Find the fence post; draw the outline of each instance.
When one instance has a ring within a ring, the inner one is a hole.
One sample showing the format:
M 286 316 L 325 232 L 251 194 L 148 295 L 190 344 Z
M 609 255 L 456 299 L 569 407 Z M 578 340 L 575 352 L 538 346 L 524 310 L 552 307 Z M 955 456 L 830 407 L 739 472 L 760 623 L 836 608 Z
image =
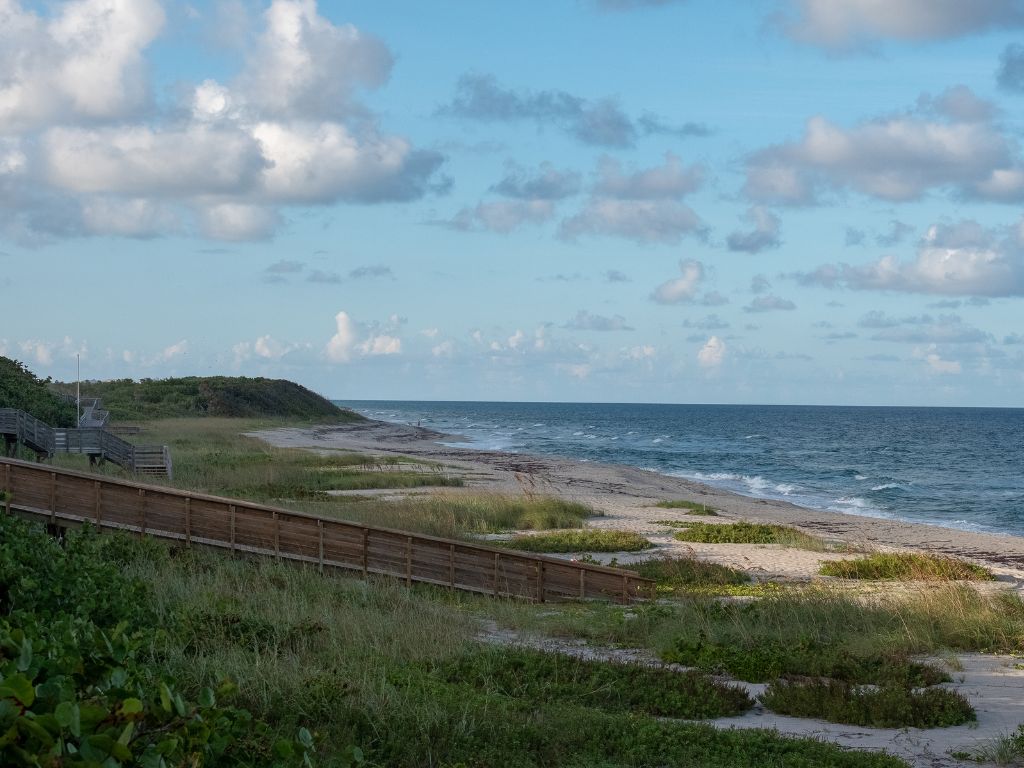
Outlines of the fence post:
M 236 537 L 236 518 L 235 507 L 234 503 L 229 505 L 230 529 L 230 548 L 232 553 L 234 553 L 236 549 L 235 539 Z
M 494 556 L 493 579 L 493 592 L 494 596 L 499 596 L 499 565 L 500 553 L 495 552 Z
M 369 529 L 364 527 L 362 538 L 362 574 L 364 580 L 368 578 L 368 551 Z
M 57 483 L 57 476 L 56 472 L 51 472 L 50 504 L 51 516 L 51 524 L 56 525 L 56 505 Z
M 455 587 L 455 544 L 449 544 L 449 577 L 450 587 L 453 591 Z
M 581 567 L 579 570 L 579 595 L 580 599 L 585 598 L 586 594 L 585 580 L 586 576 L 586 569 Z
M 543 603 L 545 602 L 545 586 L 544 582 L 545 570 L 545 562 L 539 561 L 537 567 L 538 589 L 538 602 Z
M 95 522 L 97 529 L 101 528 L 101 496 L 102 492 L 101 488 L 101 484 L 98 480 L 94 482 L 94 512 Z
M 623 577 L 623 589 L 622 600 L 623 604 L 629 604 L 629 596 L 628 589 L 629 577 L 625 575 Z
M 141 518 L 140 533 L 140 537 L 144 536 L 146 532 L 146 495 L 145 490 L 140 488 L 138 494 L 140 498 L 140 514 Z
M 191 497 L 185 497 L 185 537 L 186 547 L 191 547 Z
M 411 587 L 412 579 L 412 558 L 413 536 L 407 537 L 406 556 L 406 579 L 407 587 Z
M 275 556 L 279 561 L 280 557 L 280 519 L 276 510 L 272 512 L 272 517 L 274 525 L 274 550 Z
M 317 519 L 318 527 L 319 549 L 319 570 L 322 574 L 324 565 L 324 535 L 323 520 Z

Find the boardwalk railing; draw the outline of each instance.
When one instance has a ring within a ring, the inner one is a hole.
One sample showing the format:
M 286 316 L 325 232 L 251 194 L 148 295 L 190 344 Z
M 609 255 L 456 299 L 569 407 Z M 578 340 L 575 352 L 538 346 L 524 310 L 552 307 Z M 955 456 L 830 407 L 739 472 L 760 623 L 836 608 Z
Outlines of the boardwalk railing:
M 583 563 L 304 514 L 249 502 L 112 479 L 10 459 L 0 459 L 0 488 L 10 494 L 9 510 L 62 527 L 89 522 L 99 527 L 178 541 L 187 546 L 198 545 L 345 570 L 362 576 L 385 575 L 413 582 L 432 584 L 489 595 L 521 597 L 537 601 L 598 598 L 628 602 L 653 596 L 654 582 L 624 570 Z
M 131 472 L 141 474 L 173 476 L 169 450 L 163 445 L 135 445 L 103 428 L 55 428 L 18 409 L 0 407 L 0 433 L 9 447 L 19 442 L 42 456 L 49 457 L 57 453 L 72 453 L 85 454 L 115 463 Z

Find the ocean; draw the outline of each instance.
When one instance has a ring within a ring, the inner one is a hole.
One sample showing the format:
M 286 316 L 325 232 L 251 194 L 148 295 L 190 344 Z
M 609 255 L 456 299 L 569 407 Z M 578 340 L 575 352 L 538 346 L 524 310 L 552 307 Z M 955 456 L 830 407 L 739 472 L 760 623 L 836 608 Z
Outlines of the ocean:
M 335 401 L 370 418 L 425 427 L 460 436 L 447 444 L 479 449 L 561 456 L 580 460 L 622 464 L 694 480 L 751 497 L 784 500 L 807 508 L 934 524 L 965 530 L 1024 535 L 1024 409 L 543 403 Z

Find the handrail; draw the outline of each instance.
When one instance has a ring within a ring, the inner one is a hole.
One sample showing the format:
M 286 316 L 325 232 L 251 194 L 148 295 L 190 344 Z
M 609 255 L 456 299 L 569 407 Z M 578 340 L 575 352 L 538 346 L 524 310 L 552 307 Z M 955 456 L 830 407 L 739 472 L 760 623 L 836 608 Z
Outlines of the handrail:
M 11 493 L 11 510 L 56 525 L 91 523 L 99 527 L 138 533 L 190 545 L 197 544 L 248 554 L 315 564 L 330 568 L 403 578 L 407 583 L 420 582 L 497 596 L 516 596 L 538 601 L 585 598 L 610 598 L 628 602 L 653 596 L 654 582 L 629 571 L 507 549 L 323 517 L 245 501 L 48 467 L 12 459 L 0 459 L 0 488 Z

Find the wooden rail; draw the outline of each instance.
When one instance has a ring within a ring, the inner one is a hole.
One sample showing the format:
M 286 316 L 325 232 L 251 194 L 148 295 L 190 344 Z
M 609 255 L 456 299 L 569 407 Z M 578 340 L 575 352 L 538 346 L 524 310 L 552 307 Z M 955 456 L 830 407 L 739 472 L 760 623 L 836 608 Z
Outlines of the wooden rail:
M 96 526 L 178 541 L 186 546 L 205 545 L 229 551 L 313 564 L 320 568 L 342 569 L 364 577 L 374 574 L 494 596 L 513 596 L 538 601 L 597 598 L 628 602 L 654 596 L 654 582 L 629 571 L 367 525 L 314 516 L 250 502 L 113 479 L 11 459 L 0 459 L 0 488 L 10 493 L 9 511 L 59 526 L 78 525 L 88 522 Z

